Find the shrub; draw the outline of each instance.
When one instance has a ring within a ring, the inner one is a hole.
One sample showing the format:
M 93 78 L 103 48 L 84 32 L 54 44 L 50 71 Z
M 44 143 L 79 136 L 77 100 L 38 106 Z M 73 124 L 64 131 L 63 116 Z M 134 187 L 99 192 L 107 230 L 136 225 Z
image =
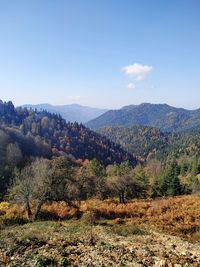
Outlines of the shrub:
M 68 266 L 68 261 L 65 257 L 61 257 L 58 262 L 59 266 L 64 267 Z
M 147 234 L 147 232 L 139 228 L 138 226 L 130 224 L 126 225 L 121 225 L 117 224 L 119 225 L 114 225 L 108 230 L 115 234 L 121 236 L 128 237 L 126 236 L 137 235 L 142 235 Z

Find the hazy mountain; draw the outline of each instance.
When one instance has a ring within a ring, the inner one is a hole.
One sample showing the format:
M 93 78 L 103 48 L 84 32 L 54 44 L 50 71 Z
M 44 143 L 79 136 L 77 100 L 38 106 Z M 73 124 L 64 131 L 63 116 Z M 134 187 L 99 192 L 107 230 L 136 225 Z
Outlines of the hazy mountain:
M 46 110 L 49 112 L 59 114 L 67 121 L 82 123 L 88 122 L 89 121 L 101 115 L 107 111 L 106 109 L 102 109 L 89 107 L 80 105 L 79 104 L 63 105 L 53 105 L 46 103 L 42 104 L 33 105 L 29 104 L 26 104 L 21 107 L 24 107 L 36 109 L 39 111 Z
M 92 129 L 95 129 L 107 126 L 132 125 L 138 125 L 155 127 L 160 129 L 164 131 L 176 131 L 187 130 L 200 127 L 200 109 L 194 110 L 188 110 L 181 108 L 177 108 L 170 106 L 166 104 L 154 104 L 145 103 L 138 105 L 132 105 L 126 106 L 118 110 L 110 110 L 100 116 L 99 117 L 88 122 L 86 125 Z

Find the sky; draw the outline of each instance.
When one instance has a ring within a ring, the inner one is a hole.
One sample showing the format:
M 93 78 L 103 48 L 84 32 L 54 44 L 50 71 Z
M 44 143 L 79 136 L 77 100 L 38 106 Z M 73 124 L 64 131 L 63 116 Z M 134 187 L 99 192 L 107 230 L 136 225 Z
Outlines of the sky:
M 15 105 L 43 103 L 49 103 L 59 105 L 75 103 L 96 107 L 107 108 L 117 108 L 131 104 L 139 104 L 144 102 L 157 103 L 167 103 L 174 106 L 191 109 L 200 108 L 200 0 L 28 0 L 0 0 L 0 98 L 4 101 L 12 100 Z

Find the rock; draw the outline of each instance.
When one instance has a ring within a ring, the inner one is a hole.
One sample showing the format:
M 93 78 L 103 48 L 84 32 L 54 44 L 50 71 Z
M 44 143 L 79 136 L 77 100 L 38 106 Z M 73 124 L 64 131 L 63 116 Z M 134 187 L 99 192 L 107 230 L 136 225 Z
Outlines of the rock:
M 157 261 L 156 261 L 154 265 L 154 267 L 165 267 L 166 265 L 166 260 L 162 259 Z

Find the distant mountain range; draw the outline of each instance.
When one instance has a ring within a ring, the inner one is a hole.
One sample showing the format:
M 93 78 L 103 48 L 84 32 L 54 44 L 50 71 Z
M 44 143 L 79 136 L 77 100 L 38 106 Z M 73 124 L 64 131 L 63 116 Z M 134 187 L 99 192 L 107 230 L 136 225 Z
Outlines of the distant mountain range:
M 110 110 L 101 115 L 97 118 L 90 121 L 85 125 L 92 129 L 96 129 L 107 126 L 124 126 L 130 125 L 149 126 L 158 128 L 163 131 L 176 132 L 200 128 L 200 109 L 192 110 L 188 110 L 181 108 L 177 108 L 170 106 L 166 104 L 156 104 L 145 103 L 138 105 L 129 105 L 117 110 Z
M 102 109 L 89 107 L 76 104 L 66 105 L 53 105 L 46 103 L 42 104 L 38 104 L 34 105 L 28 104 L 23 105 L 22 107 L 32 108 L 33 109 L 38 109 L 36 110 L 41 111 L 45 110 L 52 113 L 60 114 L 66 121 L 82 123 L 85 123 L 101 115 L 107 111 L 107 109 Z

